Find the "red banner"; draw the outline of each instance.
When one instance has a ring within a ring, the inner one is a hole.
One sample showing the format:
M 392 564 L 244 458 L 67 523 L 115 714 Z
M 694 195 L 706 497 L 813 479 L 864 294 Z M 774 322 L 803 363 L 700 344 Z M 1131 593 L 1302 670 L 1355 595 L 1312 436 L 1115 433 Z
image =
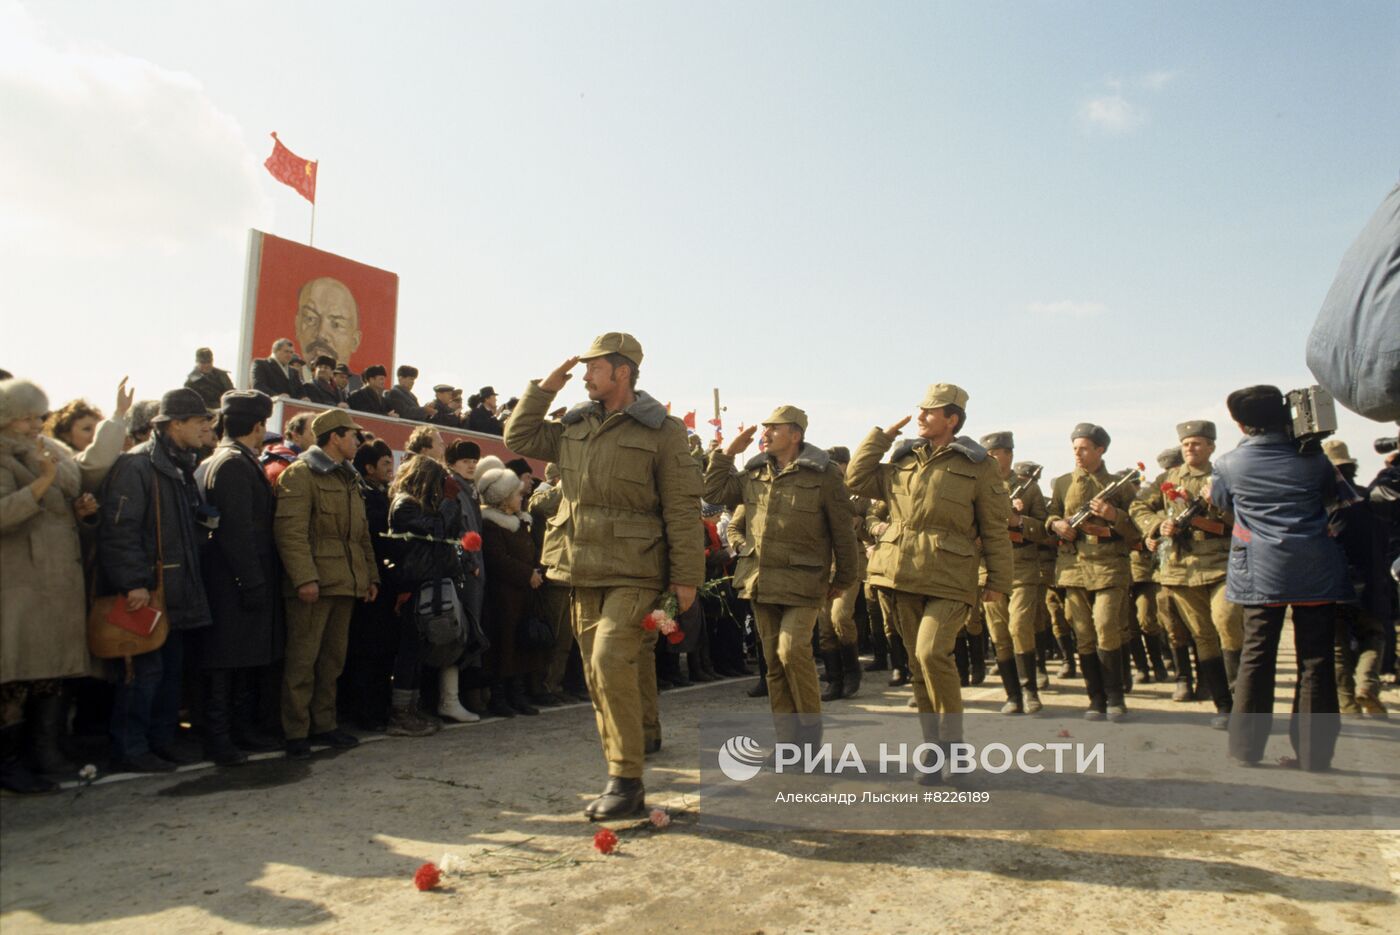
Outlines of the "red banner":
M 291 187 L 314 205 L 315 201 L 317 162 L 306 160 L 296 155 L 281 143 L 273 131 L 274 149 L 264 164 L 272 176 L 280 182 Z

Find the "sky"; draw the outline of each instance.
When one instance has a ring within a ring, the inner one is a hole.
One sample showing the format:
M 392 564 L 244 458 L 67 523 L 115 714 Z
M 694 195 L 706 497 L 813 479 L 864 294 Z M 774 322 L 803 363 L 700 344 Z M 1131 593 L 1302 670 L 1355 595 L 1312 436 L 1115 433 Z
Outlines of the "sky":
M 0 314 L 6 327 L 0 366 L 41 383 L 55 405 L 80 394 L 107 408 L 124 373 L 146 399 L 182 383 L 201 344 L 234 372 L 249 228 L 306 241 L 310 205 L 263 170 L 274 130 L 296 154 L 319 161 L 315 246 L 400 274 L 397 353 L 432 382 L 516 393 L 607 330 L 630 330 L 644 344 L 641 387 L 704 420 L 718 387 L 730 430 L 791 402 L 810 414 L 809 441 L 855 447 L 869 430 L 913 413 L 929 382 L 956 382 L 970 393 L 968 435 L 1012 429 L 1019 458 L 1042 462 L 1051 476 L 1071 467 L 1069 429 L 1090 420 L 1110 431 L 1109 467 L 1152 461 L 1184 419 L 1215 419 L 1225 451 L 1238 439 L 1223 405 L 1228 391 L 1248 384 L 1309 385 L 1304 343 L 1343 253 L 1400 174 L 1400 3 L 1288 3 L 537 3 L 0 2 Z M 1340 411 L 1340 431 L 1367 480 L 1381 464 L 1370 443 L 1395 428 Z

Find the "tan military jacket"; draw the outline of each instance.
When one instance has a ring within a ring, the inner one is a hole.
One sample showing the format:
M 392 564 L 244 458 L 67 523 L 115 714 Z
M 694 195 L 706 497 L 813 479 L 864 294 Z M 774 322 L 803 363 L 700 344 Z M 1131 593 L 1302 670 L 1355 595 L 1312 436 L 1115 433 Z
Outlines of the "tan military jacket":
M 284 595 L 293 597 L 300 586 L 316 582 L 322 597 L 365 597 L 371 584 L 378 584 L 379 576 L 357 473 L 348 463 L 334 461 L 315 445 L 283 471 L 276 486 L 276 509 L 273 532 L 284 570 Z
M 1061 543 L 1056 563 L 1056 582 L 1058 586 L 1087 588 L 1093 590 L 1130 585 L 1132 580 L 1128 555 L 1132 544 L 1141 536 L 1128 513 L 1133 496 L 1131 489 L 1120 489 L 1110 500 L 1119 513 L 1113 525 L 1094 515 L 1079 529 L 1077 538 L 1072 543 Z M 1093 476 L 1078 468 L 1053 480 L 1046 524 L 1047 528 L 1057 520 L 1070 518 L 1115 479 L 1102 463 Z M 1101 529 L 1104 535 L 1095 534 L 1094 529 Z
M 872 584 L 912 593 L 957 600 L 974 607 L 980 604 L 977 537 L 982 537 L 988 571 L 986 587 L 1007 594 L 1014 582 L 1014 561 L 1007 531 L 1010 503 L 994 462 L 974 440 L 960 436 L 950 445 L 935 449 L 923 438 L 900 443 L 886 464 L 880 460 L 893 441 L 878 427 L 866 437 L 848 465 L 847 484 L 854 492 L 887 502 L 890 518 L 870 562 L 869 580 Z
M 1170 540 L 1163 539 L 1158 548 L 1165 551 L 1161 565 L 1158 580 L 1165 585 L 1190 586 L 1214 583 L 1226 577 L 1234 515 L 1211 504 L 1190 530 Z M 1144 536 L 1159 538 L 1161 524 L 1185 507 L 1177 500 L 1169 506 L 1160 484 L 1169 481 L 1198 499 L 1212 472 L 1210 467 L 1196 469 L 1181 465 L 1167 471 L 1151 486 L 1144 488 L 1131 506 L 1132 517 Z
M 844 590 L 856 581 L 857 563 L 854 518 L 849 494 L 841 474 L 822 449 L 805 443 L 795 459 L 780 472 L 771 456 L 762 453 L 748 461 L 741 472 L 734 471 L 734 459 L 720 450 L 712 451 L 704 480 L 705 500 L 734 509 L 742 505 L 746 515 L 743 540 L 738 552 L 733 584 L 742 596 L 757 602 L 790 606 L 821 606 L 829 586 Z
M 1039 544 L 1046 542 L 1048 534 L 1044 521 L 1047 514 L 1047 509 L 1044 497 L 1037 485 L 1033 484 L 1021 496 L 1026 511 L 1021 514 L 1022 524 L 1020 528 L 1008 530 L 1008 539 L 1012 542 L 1013 564 L 1013 586 L 1019 586 L 1041 584 L 1041 565 Z M 1010 495 L 1021 483 L 1013 476 L 1001 480 L 1010 501 Z M 987 578 L 987 569 L 984 557 L 979 569 L 979 582 L 985 586 Z
M 504 443 L 513 452 L 559 464 L 562 495 L 558 510 L 547 524 L 542 559 L 550 578 L 580 587 L 632 586 L 659 590 L 671 583 L 698 587 L 704 579 L 704 540 L 699 536 L 701 477 L 680 420 L 667 415 L 663 406 L 647 394 L 639 391 L 633 404 L 623 411 L 605 415 L 601 404 L 588 402 L 572 407 L 558 423 L 545 420 L 555 394 L 541 389 L 533 380 L 505 425 Z

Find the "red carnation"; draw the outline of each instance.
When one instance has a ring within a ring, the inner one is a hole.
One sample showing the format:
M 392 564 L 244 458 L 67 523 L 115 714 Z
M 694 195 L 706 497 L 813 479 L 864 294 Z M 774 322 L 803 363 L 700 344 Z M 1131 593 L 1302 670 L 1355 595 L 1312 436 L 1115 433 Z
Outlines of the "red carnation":
M 468 552 L 480 552 L 482 545 L 482 539 L 479 533 L 472 531 L 465 532 L 461 539 L 461 544 L 464 550 Z
M 1173 482 L 1167 481 L 1160 484 L 1160 489 L 1165 493 L 1169 494 L 1176 489 L 1176 485 Z
M 644 630 L 649 631 L 655 631 L 659 625 L 652 613 L 649 613 L 642 619 L 641 624 Z
M 670 644 L 680 644 L 685 638 L 685 633 L 678 627 L 677 627 L 667 634 L 667 639 Z
M 618 843 L 618 839 L 615 833 L 611 829 L 604 828 L 595 833 L 593 841 L 593 845 L 596 850 L 605 855 L 611 854 L 616 848 Z
M 434 889 L 439 885 L 441 875 L 437 866 L 432 863 L 424 863 L 417 870 L 414 875 L 413 881 L 416 888 L 421 891 L 426 891 Z

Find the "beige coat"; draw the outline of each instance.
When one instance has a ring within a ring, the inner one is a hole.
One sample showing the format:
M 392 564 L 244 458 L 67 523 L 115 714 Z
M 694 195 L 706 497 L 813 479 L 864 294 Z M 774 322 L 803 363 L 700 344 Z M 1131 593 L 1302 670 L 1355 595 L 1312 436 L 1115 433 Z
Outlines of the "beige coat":
M 887 502 L 890 522 L 881 534 L 869 567 L 869 583 L 924 596 L 949 598 L 974 606 L 979 603 L 979 552 L 976 541 L 980 536 L 988 570 L 986 588 L 1009 594 L 1014 582 L 1014 560 L 1007 532 L 1011 505 L 995 463 L 976 442 L 964 436 L 937 450 L 921 438 L 904 442 L 895 450 L 888 464 L 879 462 L 893 442 L 881 429 L 872 430 L 847 466 L 847 483 L 852 492 Z
M 0 433 L 0 682 L 39 680 L 87 675 L 91 669 L 86 639 L 86 592 L 78 523 L 73 512 L 73 502 L 82 492 L 95 492 L 122 449 L 127 428 L 120 420 L 103 420 L 90 446 L 78 455 L 62 442 L 44 436 L 41 441 L 58 462 L 58 475 L 39 502 L 27 488 L 39 475 L 31 443 Z

